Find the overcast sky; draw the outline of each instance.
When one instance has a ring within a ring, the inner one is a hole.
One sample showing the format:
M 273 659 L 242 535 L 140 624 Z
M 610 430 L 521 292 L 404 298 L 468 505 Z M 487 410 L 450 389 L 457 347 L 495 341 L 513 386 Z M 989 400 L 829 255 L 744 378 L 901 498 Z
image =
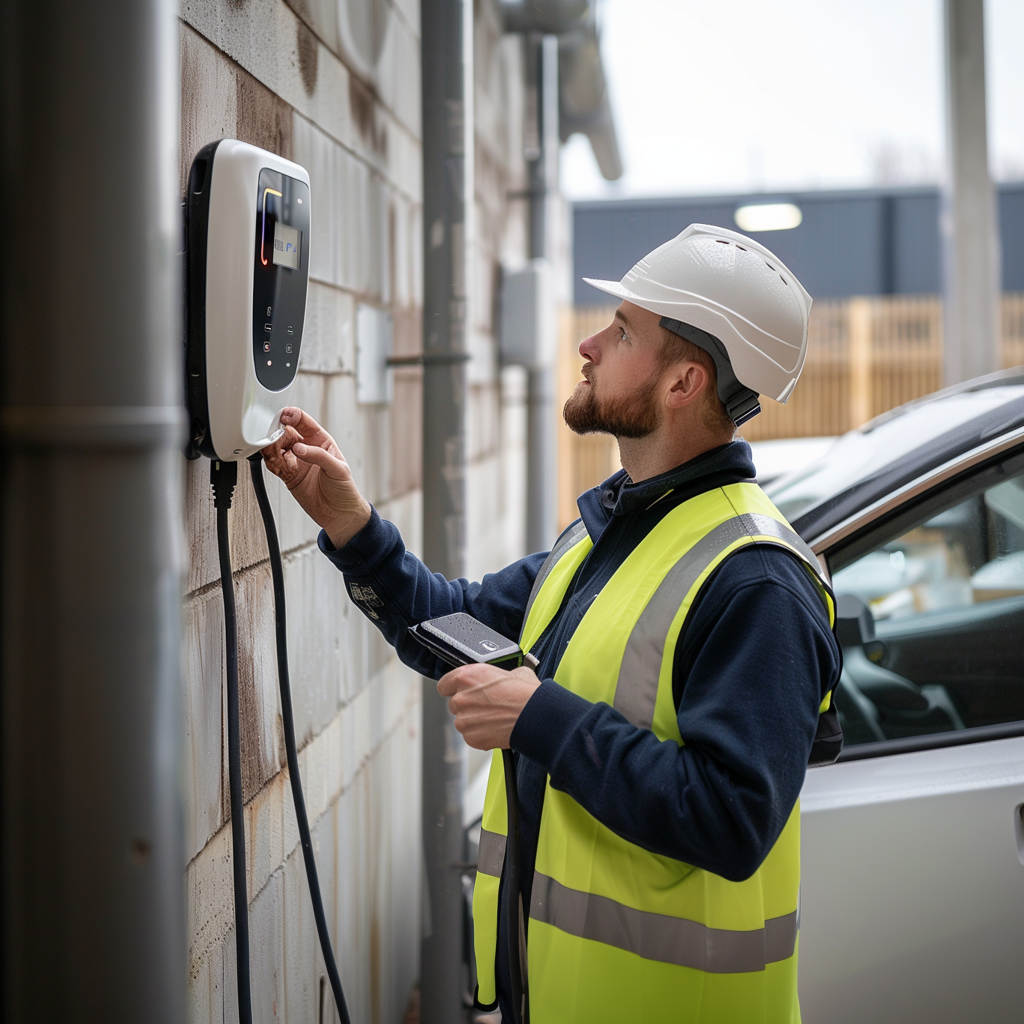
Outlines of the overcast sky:
M 620 182 L 603 182 L 585 137 L 575 135 L 562 150 L 562 184 L 570 199 L 930 183 L 941 176 L 944 139 L 941 20 L 942 0 L 618 0 L 599 0 L 603 58 L 625 170 Z M 990 158 L 996 178 L 1024 179 L 1024 0 L 986 0 L 986 43 Z

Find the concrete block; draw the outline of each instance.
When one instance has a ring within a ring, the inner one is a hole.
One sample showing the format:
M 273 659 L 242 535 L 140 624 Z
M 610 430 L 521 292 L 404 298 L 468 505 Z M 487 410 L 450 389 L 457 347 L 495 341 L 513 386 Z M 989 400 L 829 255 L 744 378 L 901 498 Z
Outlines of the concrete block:
M 375 76 L 378 93 L 383 102 L 403 128 L 416 138 L 421 137 L 421 72 L 419 36 L 408 19 L 392 15 L 388 19 Z
M 186 897 L 189 950 L 189 978 L 198 980 L 201 976 L 204 963 L 216 958 L 216 949 L 233 927 L 233 898 L 230 829 L 222 828 L 189 864 L 186 871 Z
M 321 128 L 365 162 L 404 188 L 413 197 L 420 192 L 404 151 L 411 140 L 416 147 L 415 136 L 346 67 L 281 0 L 250 0 L 243 7 L 229 0 L 201 3 L 197 0 L 182 0 L 181 18 L 297 112 Z M 403 140 L 397 147 L 391 144 L 392 138 Z
M 268 562 L 264 562 L 236 576 L 235 586 L 238 627 L 239 682 L 243 791 L 247 803 L 280 771 L 284 758 L 277 674 L 272 587 Z M 227 749 L 226 721 L 223 746 Z
M 201 147 L 217 139 L 235 137 L 237 126 L 237 101 L 236 66 L 219 53 L 200 35 L 186 24 L 180 24 L 181 112 L 179 162 L 179 194 L 184 194 L 191 161 Z
M 250 905 L 262 891 L 284 860 L 285 853 L 284 846 L 283 810 L 284 802 L 291 799 L 283 773 L 277 776 L 262 792 L 245 807 L 247 890 Z
M 250 905 L 250 952 L 253 1019 L 260 1022 L 285 1021 L 285 988 L 284 871 L 280 868 L 271 875 L 266 884 Z
M 187 990 L 186 1021 L 190 1024 L 221 1024 L 223 1017 L 223 942 L 216 942 L 204 959 L 190 969 Z
M 183 608 L 185 701 L 185 829 L 186 855 L 189 860 L 195 857 L 222 825 L 222 757 L 224 669 L 223 612 L 218 588 L 188 599 Z
M 340 649 L 345 640 L 340 605 L 348 602 L 342 576 L 317 548 L 309 547 L 289 558 L 285 566 L 286 597 L 288 608 L 288 641 L 293 709 L 297 745 L 302 747 L 317 735 L 336 715 L 341 703 L 341 664 Z
M 239 1024 L 238 1002 L 237 995 L 237 970 L 234 926 L 232 926 L 222 943 L 223 953 L 222 957 L 223 973 L 222 989 L 223 997 L 223 1018 L 224 1024 Z
M 284 911 L 285 1019 L 289 1021 L 319 1021 L 324 1019 L 320 1012 L 320 991 L 319 978 L 324 976 L 317 959 L 318 943 L 301 849 L 294 849 L 284 862 Z M 328 881 L 333 875 L 333 870 L 328 870 Z M 327 864 L 328 868 L 333 869 L 333 864 Z
M 310 281 L 301 358 L 301 367 L 303 371 L 328 374 L 355 371 L 354 335 L 353 330 L 354 305 L 351 295 L 316 281 Z
M 304 21 L 329 49 L 336 53 L 339 53 L 338 32 L 338 7 L 337 0 L 285 0 L 299 18 Z

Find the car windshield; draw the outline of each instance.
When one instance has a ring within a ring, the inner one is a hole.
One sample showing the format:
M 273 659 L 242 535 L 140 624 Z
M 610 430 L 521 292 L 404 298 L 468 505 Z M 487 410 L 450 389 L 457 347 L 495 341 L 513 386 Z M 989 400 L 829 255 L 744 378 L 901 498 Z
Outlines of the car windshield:
M 881 417 L 864 428 L 847 433 L 808 467 L 773 481 L 765 489 L 781 512 L 791 521 L 835 495 L 848 490 L 906 456 L 935 437 L 945 434 L 1013 400 L 1024 398 L 1024 386 L 1012 385 L 956 394 L 941 399 L 910 406 L 894 415 Z

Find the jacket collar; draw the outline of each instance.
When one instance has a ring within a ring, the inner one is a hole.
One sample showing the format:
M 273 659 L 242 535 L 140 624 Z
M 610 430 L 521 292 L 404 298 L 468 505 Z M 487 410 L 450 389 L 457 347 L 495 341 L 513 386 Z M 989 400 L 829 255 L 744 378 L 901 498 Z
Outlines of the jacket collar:
M 672 505 L 708 490 L 729 483 L 755 479 L 756 473 L 749 444 L 742 438 L 714 448 L 663 474 L 634 484 L 624 470 L 620 470 L 598 486 L 580 496 L 578 507 L 590 533 L 592 520 L 601 520 L 603 526 L 610 516 L 628 516 L 648 508 L 665 498 L 672 497 Z

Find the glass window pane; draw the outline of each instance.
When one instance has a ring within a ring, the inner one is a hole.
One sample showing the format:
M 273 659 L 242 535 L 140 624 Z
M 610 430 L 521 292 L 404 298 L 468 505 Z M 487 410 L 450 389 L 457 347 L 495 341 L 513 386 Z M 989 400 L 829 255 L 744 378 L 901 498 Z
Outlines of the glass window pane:
M 842 613 L 838 630 L 844 653 L 844 673 L 836 698 L 848 745 L 1024 720 L 1024 474 L 994 479 L 989 473 L 976 493 L 912 526 L 834 573 L 833 582 Z

